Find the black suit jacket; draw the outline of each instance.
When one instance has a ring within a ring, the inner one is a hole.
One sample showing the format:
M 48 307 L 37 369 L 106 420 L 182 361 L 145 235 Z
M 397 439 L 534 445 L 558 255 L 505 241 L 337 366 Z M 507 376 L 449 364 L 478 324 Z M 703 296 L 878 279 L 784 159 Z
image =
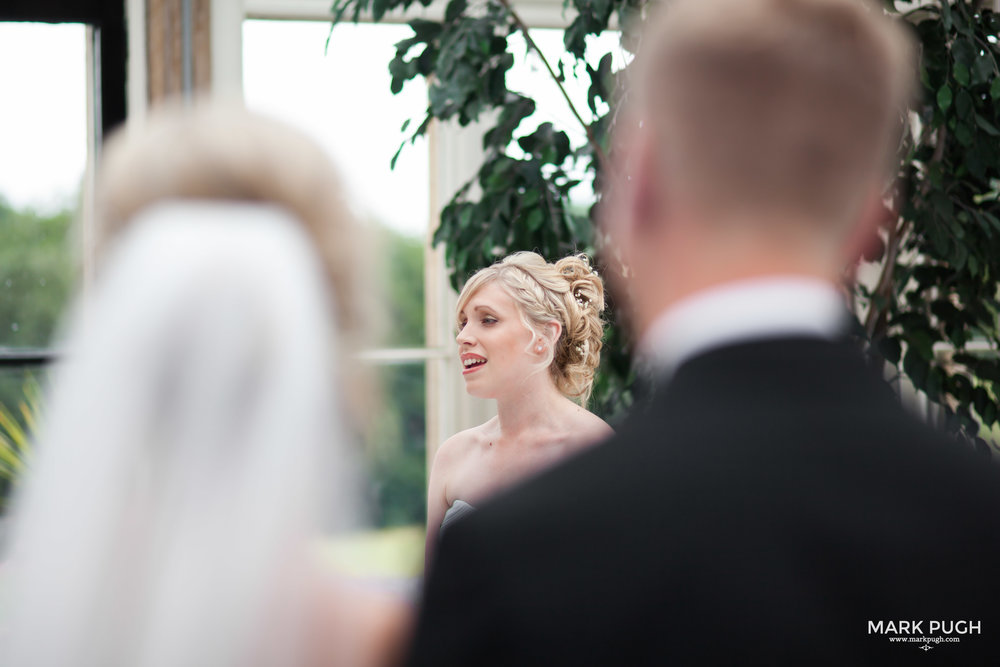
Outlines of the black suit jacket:
M 496 499 L 445 533 L 430 571 L 409 665 L 453 665 L 830 664 L 1000 664 L 1000 480 L 994 466 L 970 449 L 935 433 L 904 412 L 887 386 L 870 372 L 855 349 L 847 345 L 802 338 L 748 343 L 711 351 L 687 362 L 666 385 L 655 392 L 647 409 L 631 416 L 612 439 Z M 937 643 L 930 621 L 969 621 L 980 624 L 950 627 L 960 642 Z M 893 637 L 931 637 L 931 642 L 891 643 Z

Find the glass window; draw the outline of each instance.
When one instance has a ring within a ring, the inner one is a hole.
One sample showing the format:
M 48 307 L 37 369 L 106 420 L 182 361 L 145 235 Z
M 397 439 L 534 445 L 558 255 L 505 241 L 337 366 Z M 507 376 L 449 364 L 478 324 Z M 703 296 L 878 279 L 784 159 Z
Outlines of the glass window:
M 391 93 L 388 63 L 395 51 L 394 43 L 407 37 L 411 29 L 400 25 L 340 24 L 331 31 L 329 22 L 246 20 L 243 31 L 244 95 L 249 108 L 273 115 L 305 131 L 326 149 L 340 170 L 354 213 L 371 231 L 366 268 L 369 273 L 370 299 L 378 331 L 372 347 L 422 347 L 425 340 L 423 325 L 402 327 L 398 321 L 397 304 L 423 306 L 423 268 L 410 265 L 416 256 L 403 248 L 423 247 L 427 234 L 429 210 L 429 164 L 426 138 L 404 148 L 393 170 L 389 162 L 407 135 L 399 129 L 408 118 L 421 118 L 427 107 L 426 85 L 421 81 L 410 82 L 398 96 Z M 394 278 L 400 272 L 408 274 L 404 284 Z M 400 260 L 408 263 L 406 267 L 396 266 Z
M 15 65 L 0 67 L 0 90 L 4 90 L 4 102 L 0 107 L 0 321 L 0 512 L 5 511 L 10 489 L 30 454 L 30 442 L 42 408 L 41 387 L 51 353 L 49 349 L 76 284 L 80 255 L 75 223 L 88 156 L 87 71 L 88 30 L 84 24 L 0 22 L 0 62 Z
M 19 64 L 15 67 L 0 67 L 0 90 L 4 90 L 4 104 L 0 106 L 0 208 L 0 348 L 42 348 L 47 347 L 74 285 L 79 256 L 72 231 L 87 158 L 86 26 L 78 24 L 0 23 L 0 62 Z
M 393 170 L 390 161 L 408 135 L 400 130 L 406 120 L 422 118 L 427 106 L 426 85 L 421 81 L 410 82 L 399 95 L 391 95 L 388 64 L 395 52 L 395 43 L 411 35 L 406 25 L 339 24 L 332 31 L 328 22 L 260 20 L 245 20 L 243 26 L 243 89 L 248 108 L 272 115 L 304 131 L 326 150 L 339 168 L 355 214 L 371 233 L 358 248 L 368 278 L 365 304 L 370 304 L 377 331 L 365 356 L 377 380 L 380 400 L 366 435 L 371 480 L 372 520 L 377 527 L 394 529 L 350 547 L 364 551 L 385 540 L 404 540 L 408 574 L 422 555 L 422 538 L 413 539 L 413 530 L 422 535 L 425 512 L 425 409 L 424 261 L 429 212 L 429 156 L 426 138 L 404 148 Z
M 372 477 L 372 493 L 376 515 L 374 519 L 376 524 L 384 527 L 415 525 L 423 526 L 426 520 L 425 501 L 425 428 L 425 371 L 423 363 L 404 363 L 380 366 L 377 370 L 379 391 L 383 394 L 381 405 L 372 417 L 367 438 Z

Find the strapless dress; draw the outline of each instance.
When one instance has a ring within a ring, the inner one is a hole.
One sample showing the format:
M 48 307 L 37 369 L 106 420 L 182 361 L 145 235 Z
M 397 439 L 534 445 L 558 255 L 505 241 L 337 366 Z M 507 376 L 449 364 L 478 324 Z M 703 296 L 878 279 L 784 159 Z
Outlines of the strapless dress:
M 444 530 L 450 525 L 461 518 L 475 511 L 475 507 L 463 500 L 457 499 L 452 504 L 447 510 L 441 523 L 439 534 L 443 534 Z

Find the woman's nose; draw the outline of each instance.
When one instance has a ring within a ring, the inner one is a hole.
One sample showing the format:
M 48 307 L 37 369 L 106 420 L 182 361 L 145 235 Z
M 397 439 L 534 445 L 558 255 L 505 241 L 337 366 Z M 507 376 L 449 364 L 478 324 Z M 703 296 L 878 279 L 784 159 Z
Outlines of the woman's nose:
M 471 343 L 472 339 L 468 325 L 460 330 L 459 331 L 456 336 L 456 342 L 459 344 Z

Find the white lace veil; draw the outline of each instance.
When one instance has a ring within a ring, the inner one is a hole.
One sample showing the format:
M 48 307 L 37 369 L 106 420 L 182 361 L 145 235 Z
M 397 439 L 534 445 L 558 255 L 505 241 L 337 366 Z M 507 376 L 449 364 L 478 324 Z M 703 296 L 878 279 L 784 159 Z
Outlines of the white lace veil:
M 341 519 L 353 513 L 339 412 L 333 309 L 319 260 L 299 223 L 283 210 L 263 204 L 164 202 L 140 213 L 109 258 L 67 341 L 67 358 L 58 370 L 35 460 L 16 503 L 14 537 L 0 609 L 6 629 L 0 663 L 12 667 L 145 667 L 287 665 L 299 662 L 307 582 L 301 575 L 306 542 L 335 514 Z

